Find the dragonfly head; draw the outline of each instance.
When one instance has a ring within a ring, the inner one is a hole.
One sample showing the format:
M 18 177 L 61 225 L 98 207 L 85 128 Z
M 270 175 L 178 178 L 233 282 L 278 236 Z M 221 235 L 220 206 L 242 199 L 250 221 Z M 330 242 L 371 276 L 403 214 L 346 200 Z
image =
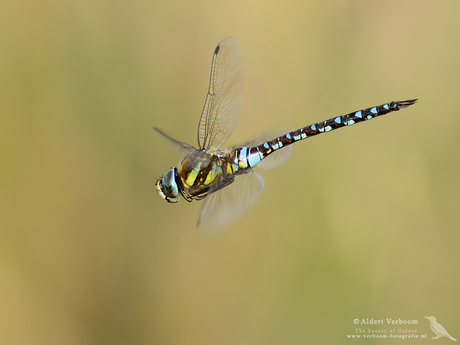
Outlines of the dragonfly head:
M 179 185 L 177 181 L 179 177 L 177 173 L 177 168 L 173 167 L 168 170 L 163 176 L 163 177 L 156 182 L 155 185 L 158 193 L 162 198 L 171 203 L 176 203 L 180 201 L 180 194 Z

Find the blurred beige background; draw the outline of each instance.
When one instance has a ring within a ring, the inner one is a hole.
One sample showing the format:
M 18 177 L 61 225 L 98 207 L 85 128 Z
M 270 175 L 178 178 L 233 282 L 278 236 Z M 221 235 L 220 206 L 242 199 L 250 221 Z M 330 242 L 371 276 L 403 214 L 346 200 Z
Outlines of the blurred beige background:
M 434 337 L 424 316 L 434 315 L 453 337 L 460 338 L 460 217 L 460 134 L 460 3 L 456 1 L 193 1 L 4 1 L 0 13 L 0 152 L 1 156 L 0 223 L 0 344 L 336 344 L 345 342 L 347 334 L 355 334 L 354 318 L 418 319 L 417 333 Z M 419 98 L 417 105 L 385 117 L 298 143 L 289 162 L 274 171 L 262 171 L 267 186 L 257 207 L 231 229 L 210 239 L 195 231 L 200 202 L 167 205 L 155 192 L 154 181 L 180 159 L 151 128 L 156 125 L 179 140 L 196 145 L 196 129 L 207 89 L 212 53 L 219 40 L 231 35 L 240 37 L 245 51 L 243 112 L 230 144 L 237 143 L 263 131 L 287 124 L 296 128 L 388 101 Z M 402 344 L 403 340 L 360 340 L 370 344 Z

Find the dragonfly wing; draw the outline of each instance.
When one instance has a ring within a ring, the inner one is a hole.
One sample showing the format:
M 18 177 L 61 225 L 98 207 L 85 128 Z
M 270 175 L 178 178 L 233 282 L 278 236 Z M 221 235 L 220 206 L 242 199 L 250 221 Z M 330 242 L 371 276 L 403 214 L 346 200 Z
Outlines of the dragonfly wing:
M 270 170 L 278 167 L 282 165 L 287 162 L 287 161 L 290 157 L 292 153 L 293 147 L 293 145 L 288 145 L 290 146 L 284 147 L 276 151 L 265 158 L 258 164 L 255 166 L 266 170 Z
M 198 130 L 198 144 L 200 149 L 218 149 L 229 137 L 233 131 L 238 117 L 241 110 L 241 98 L 240 94 L 241 88 L 242 52 L 240 41 L 234 37 L 230 37 L 221 41 L 215 50 L 213 57 L 209 87 L 204 106 L 199 123 Z
M 176 140 L 164 133 L 163 131 L 156 127 L 153 127 L 153 129 L 163 136 L 163 137 L 167 139 L 170 144 L 176 149 L 180 151 L 181 154 L 188 153 L 186 154 L 197 150 L 192 146 L 190 145 Z
M 198 225 L 199 231 L 205 234 L 214 234 L 219 232 L 238 220 L 247 212 L 253 208 L 262 195 L 264 187 L 264 180 L 262 176 L 254 171 L 252 171 L 247 174 L 236 176 L 233 183 L 219 191 L 208 196 L 204 201 L 199 214 Z

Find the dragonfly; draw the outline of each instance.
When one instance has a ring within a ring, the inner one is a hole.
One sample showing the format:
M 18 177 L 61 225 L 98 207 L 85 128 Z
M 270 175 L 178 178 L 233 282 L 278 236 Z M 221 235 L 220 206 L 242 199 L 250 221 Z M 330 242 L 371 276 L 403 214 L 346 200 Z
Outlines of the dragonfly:
M 230 37 L 221 41 L 214 50 L 208 91 L 198 126 L 197 136 L 198 142 L 197 148 L 174 139 L 156 127 L 154 129 L 176 146 L 184 151 L 185 156 L 177 167 L 171 167 L 155 184 L 158 194 L 169 203 L 178 203 L 182 197 L 187 201 L 204 200 L 198 218 L 198 229 L 205 233 L 216 233 L 238 220 L 255 205 L 260 198 L 264 188 L 264 178 L 252 168 L 272 169 L 286 162 L 291 155 L 293 143 L 323 133 L 369 120 L 413 105 L 418 99 L 390 102 L 326 120 L 275 137 L 266 135 L 259 136 L 244 144 L 226 148 L 221 147 L 232 134 L 241 110 L 242 45 L 237 37 Z

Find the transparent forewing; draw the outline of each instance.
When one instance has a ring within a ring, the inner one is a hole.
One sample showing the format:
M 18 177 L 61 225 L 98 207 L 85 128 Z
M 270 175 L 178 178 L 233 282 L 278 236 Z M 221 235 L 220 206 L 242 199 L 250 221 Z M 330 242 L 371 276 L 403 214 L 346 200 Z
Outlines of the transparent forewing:
M 199 122 L 198 133 L 198 144 L 200 149 L 217 149 L 227 140 L 233 131 L 241 109 L 241 88 L 242 50 L 240 42 L 236 37 L 230 37 L 221 41 L 215 50 L 213 57 L 209 87 L 202 114 Z
M 172 146 L 182 154 L 188 154 L 188 153 L 196 151 L 196 149 L 192 146 L 182 142 L 176 140 L 169 136 L 161 130 L 159 128 L 153 127 L 153 129 L 163 136 L 165 138 L 166 138 L 171 145 Z
M 236 176 L 234 182 L 228 186 L 212 194 L 205 199 L 201 208 L 198 223 L 198 227 L 199 231 L 205 234 L 214 234 L 219 232 L 238 220 L 247 212 L 253 208 L 260 198 L 263 192 L 264 186 L 264 180 L 262 176 L 255 171 L 251 171 L 250 173 L 238 176 Z

